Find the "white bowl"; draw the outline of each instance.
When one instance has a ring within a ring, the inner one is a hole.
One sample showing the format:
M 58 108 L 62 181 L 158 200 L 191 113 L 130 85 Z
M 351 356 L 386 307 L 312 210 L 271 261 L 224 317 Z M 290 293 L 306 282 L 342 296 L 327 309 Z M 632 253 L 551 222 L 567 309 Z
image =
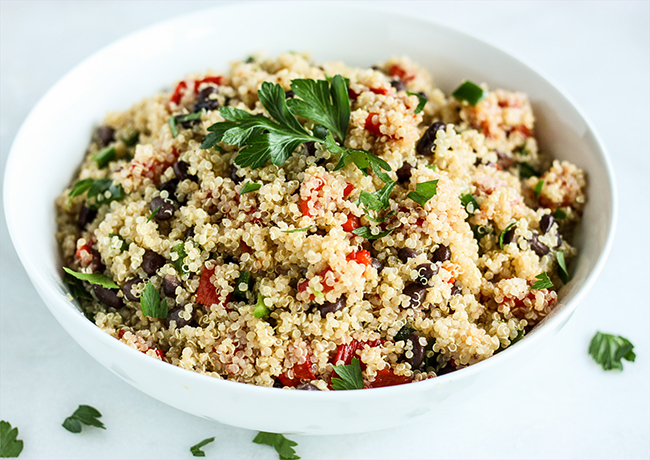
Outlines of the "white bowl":
M 345 14 L 316 2 L 292 3 L 290 16 L 276 4 L 236 4 L 187 15 L 138 32 L 96 53 L 60 80 L 35 107 L 17 135 L 8 160 L 5 179 L 5 210 L 10 233 L 18 254 L 39 294 L 62 326 L 96 360 L 141 391 L 186 412 L 231 425 L 270 432 L 321 434 L 362 432 L 399 425 L 428 412 L 453 410 L 457 398 L 467 399 L 504 380 L 539 349 L 566 323 L 600 271 L 612 242 L 616 212 L 615 191 L 611 167 L 603 146 L 589 123 L 567 96 L 525 64 L 488 44 L 467 35 L 433 23 L 372 10 L 345 7 Z M 551 315 L 520 342 L 492 358 L 464 369 L 419 383 L 360 391 L 308 392 L 259 387 L 210 378 L 152 359 L 107 335 L 85 318 L 66 295 L 55 237 L 55 199 L 71 179 L 82 158 L 94 126 L 100 124 L 107 110 L 124 110 L 141 99 L 159 91 L 191 71 L 227 70 L 229 62 L 261 50 L 273 56 L 288 50 L 311 51 L 316 61 L 335 60 L 366 67 L 395 55 L 408 55 L 433 73 L 435 81 L 447 94 L 464 79 L 528 93 L 534 106 L 541 148 L 555 157 L 575 163 L 589 174 L 588 201 L 576 242 L 579 252 L 571 282 L 560 291 L 560 302 Z

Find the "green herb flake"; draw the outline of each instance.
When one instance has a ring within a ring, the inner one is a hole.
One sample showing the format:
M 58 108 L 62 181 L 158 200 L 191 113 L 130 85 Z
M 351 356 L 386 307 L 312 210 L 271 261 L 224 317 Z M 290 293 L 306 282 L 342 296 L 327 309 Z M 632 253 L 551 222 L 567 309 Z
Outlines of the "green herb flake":
M 279 456 L 279 460 L 298 460 L 301 458 L 296 453 L 293 447 L 297 446 L 297 443 L 288 439 L 281 434 L 264 432 L 259 432 L 253 440 L 254 443 L 259 444 L 267 445 L 274 447 Z
M 270 314 L 270 310 L 266 306 L 264 302 L 264 297 L 260 294 L 258 292 L 257 302 L 254 309 L 254 317 L 259 319 L 264 317 Z
M 190 447 L 190 451 L 194 457 L 205 457 L 205 452 L 202 451 L 201 448 L 208 444 L 213 442 L 215 439 L 215 437 L 210 437 L 212 438 L 207 438 L 194 445 Z
M 63 280 L 66 285 L 68 286 L 70 293 L 75 299 L 79 300 L 83 299 L 88 300 L 92 300 L 92 296 L 87 292 L 83 285 L 82 281 L 72 276 L 67 273 L 65 273 Z
M 419 101 L 417 106 L 414 112 L 416 115 L 420 113 L 424 108 L 427 102 L 427 98 L 419 93 L 415 93 L 408 91 L 405 92 L 410 96 L 417 96 Z
M 90 209 L 97 209 L 100 205 L 109 203 L 112 201 L 118 201 L 125 197 L 124 190 L 120 184 L 115 184 L 112 180 L 107 178 L 97 179 L 89 178 L 76 182 L 73 186 L 69 194 L 68 205 L 73 198 L 87 192 L 87 199 L 95 201 L 87 204 Z
M 535 277 L 538 281 L 534 282 L 532 286 L 531 285 L 531 289 L 549 289 L 554 287 L 553 283 L 551 281 L 546 272 L 543 272 Z
M 243 270 L 241 270 L 238 278 L 235 284 L 235 288 L 233 294 L 236 300 L 240 301 L 244 301 L 248 300 L 249 296 L 254 286 L 255 281 L 250 272 Z M 246 285 L 244 290 L 241 289 L 240 285 Z
M 556 220 L 564 220 L 568 217 L 567 216 L 566 212 L 559 208 L 554 211 L 553 216 Z
M 511 228 L 517 224 L 517 221 L 511 223 L 501 232 L 499 236 L 498 245 L 500 249 L 503 249 L 504 243 L 504 238 L 506 234 Z
M 87 405 L 80 405 L 73 414 L 65 419 L 62 425 L 65 429 L 73 433 L 80 433 L 82 430 L 82 424 L 89 426 L 94 426 L 100 428 L 105 429 L 104 424 L 97 419 L 103 415 L 96 409 Z
M 471 193 L 466 193 L 460 196 L 461 203 L 465 208 L 466 212 L 471 216 L 480 208 L 476 200 Z
M 362 373 L 359 361 L 356 357 L 351 359 L 351 364 L 334 366 L 334 370 L 339 377 L 340 378 L 335 377 L 331 379 L 331 385 L 334 390 L 346 390 L 363 389 L 364 385 Z
M 78 181 L 74 184 L 69 194 L 69 198 L 68 203 L 74 198 L 81 195 L 91 188 L 94 183 L 94 179 L 89 178 Z
M 70 275 L 80 280 L 89 282 L 89 283 L 102 286 L 102 287 L 112 289 L 117 289 L 120 287 L 110 277 L 102 274 L 96 273 L 91 273 L 87 274 L 73 271 L 67 267 L 63 267 L 63 270 Z
M 513 345 L 519 341 L 523 338 L 525 334 L 525 330 L 523 329 L 519 329 L 516 336 L 514 339 L 510 339 L 510 344 L 507 346 L 509 347 Z M 496 354 L 502 351 L 506 348 L 508 348 L 501 345 L 500 345 L 498 349 L 495 351 L 495 355 Z
M 360 236 L 369 240 L 374 240 L 382 238 L 392 233 L 394 229 L 383 231 L 377 234 L 373 234 L 369 228 L 364 226 L 365 227 L 360 227 L 352 231 L 353 234 Z
M 168 123 L 170 127 L 171 135 L 172 133 L 173 139 L 177 137 L 179 133 L 177 125 L 183 123 L 194 120 L 197 120 L 201 118 L 201 112 L 197 112 L 195 113 L 189 114 L 182 116 L 172 116 L 168 119 Z
M 456 100 L 461 101 L 466 101 L 469 105 L 474 106 L 487 96 L 488 93 L 479 86 L 469 81 L 465 81 L 451 94 Z
M 112 238 L 118 238 L 119 241 L 121 241 L 121 246 L 120 248 L 122 252 L 128 249 L 129 246 L 123 238 L 119 235 L 111 233 L 109 233 L 109 237 Z
M 605 371 L 614 369 L 623 370 L 623 366 L 621 360 L 624 359 L 630 362 L 634 362 L 636 357 L 633 351 L 634 345 L 627 339 L 621 336 L 597 332 L 591 340 L 588 352 L 598 364 L 600 364 Z
M 567 284 L 570 278 L 567 269 L 565 260 L 564 251 L 557 251 L 556 254 L 556 259 L 558 263 L 559 268 L 558 275 L 563 283 Z
M 526 179 L 534 176 L 536 177 L 540 176 L 540 172 L 535 169 L 527 163 L 521 163 L 519 166 L 519 172 L 520 176 L 522 179 Z
M 432 165 L 425 165 L 425 167 L 435 172 L 436 170 L 437 172 L 437 166 L 434 164 L 430 164 Z
M 131 147 L 135 145 L 139 141 L 140 132 L 133 128 L 128 128 L 122 133 L 121 137 L 123 142 L 126 146 Z
M 491 231 L 492 230 L 488 227 L 483 225 L 478 225 L 474 227 L 473 226 L 473 230 L 474 238 L 478 241 L 480 241 L 484 236 L 488 235 Z
M 401 340 L 406 340 L 406 337 L 410 334 L 416 332 L 416 330 L 408 325 L 409 324 L 407 324 L 403 326 L 393 338 L 394 342 L 403 341 Z
M 151 282 L 148 282 L 145 287 L 140 298 L 141 310 L 144 315 L 154 318 L 167 318 L 168 312 L 168 306 L 166 301 L 161 301 L 161 297 L 159 291 L 155 288 Z
M 543 188 L 544 182 L 544 180 L 540 179 L 536 184 L 534 188 L 535 198 L 537 200 L 538 200 Z
M 110 146 L 105 148 L 93 156 L 93 159 L 97 164 L 100 169 L 106 166 L 115 159 L 116 155 L 116 151 L 114 146 Z
M 182 242 L 175 245 L 171 250 L 176 253 L 178 257 L 173 263 L 176 269 L 179 274 L 186 274 L 188 271 L 184 263 L 184 259 L 188 256 L 185 250 L 185 244 L 186 243 Z
M 15 458 L 19 456 L 23 449 L 23 441 L 17 439 L 19 432 L 18 427 L 13 427 L 9 422 L 2 420 L 0 423 L 0 457 L 5 458 Z
M 148 218 L 146 222 L 148 222 L 147 223 L 151 221 L 153 217 L 157 214 L 162 207 L 162 204 L 155 209 L 151 213 Z
M 423 207 L 425 207 L 425 205 L 437 192 L 437 187 L 438 179 L 434 180 L 416 184 L 416 191 L 410 191 L 406 196 L 419 204 Z
M 261 184 L 256 183 L 248 181 L 242 186 L 242 187 L 239 193 L 241 195 L 254 191 L 258 190 L 261 188 Z
M 284 233 L 290 233 L 305 232 L 309 230 L 313 225 L 309 225 L 308 227 L 302 228 L 286 230 L 280 230 Z

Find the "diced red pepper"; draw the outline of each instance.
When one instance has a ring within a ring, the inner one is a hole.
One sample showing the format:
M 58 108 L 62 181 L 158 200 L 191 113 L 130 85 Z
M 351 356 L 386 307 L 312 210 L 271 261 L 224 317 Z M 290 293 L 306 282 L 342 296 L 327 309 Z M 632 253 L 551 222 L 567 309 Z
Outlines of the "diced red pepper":
M 177 105 L 179 104 L 183 96 L 187 90 L 187 84 L 184 80 L 178 83 L 172 96 L 169 101 Z M 203 83 L 213 83 L 218 85 L 222 83 L 224 77 L 220 76 L 212 76 L 199 80 L 195 80 L 193 83 L 193 92 L 197 94 L 199 86 Z
M 359 94 L 355 92 L 355 91 L 350 88 L 348 88 L 348 95 L 351 100 L 355 100 L 357 99 Z
M 355 187 L 354 186 L 354 185 L 348 182 L 344 190 L 343 197 L 344 199 L 348 197 L 351 194 Z
M 372 258 L 370 252 L 366 250 L 359 251 L 354 251 L 349 254 L 346 258 L 346 260 L 350 261 L 354 260 L 356 262 L 367 266 L 371 264 L 371 260 Z
M 119 329 L 118 332 L 118 338 L 121 339 L 122 339 L 126 331 L 123 329 Z
M 196 301 L 206 306 L 220 303 L 219 300 L 219 295 L 216 288 L 210 281 L 210 279 L 214 273 L 214 268 L 210 269 L 205 268 L 202 273 L 196 295 Z
M 286 386 L 294 387 L 305 381 L 310 381 L 315 379 L 315 375 L 313 373 L 310 357 L 308 354 L 306 361 L 303 363 L 294 365 L 292 369 L 294 377 L 290 378 L 285 374 L 287 373 L 282 373 L 278 378 L 283 385 Z
M 194 81 L 194 93 L 198 92 L 198 89 L 202 83 L 213 83 L 217 85 L 221 84 L 223 80 L 223 76 L 208 76 L 210 77 L 206 77 L 203 79 Z
M 379 87 L 381 88 L 370 88 L 370 91 L 376 94 L 384 95 L 388 95 L 389 92 L 388 89 Z
M 81 261 L 89 257 L 92 253 L 91 247 L 90 246 L 88 242 L 80 247 L 76 250 L 76 257 Z
M 375 388 L 398 385 L 409 383 L 412 381 L 412 378 L 405 376 L 396 375 L 392 369 L 387 368 L 378 371 L 374 381 L 368 384 L 366 388 Z
M 313 217 L 314 215 L 311 211 L 309 207 L 309 199 L 303 199 L 301 198 L 300 202 L 300 206 L 303 216 Z M 314 191 L 318 191 L 324 187 L 325 183 L 321 178 L 317 178 L 317 185 L 310 188 L 310 194 Z
M 380 128 L 381 124 L 377 121 L 374 121 L 374 117 L 379 115 L 378 113 L 372 112 L 366 117 L 365 126 L 364 124 L 365 129 L 375 135 L 380 136 L 382 135 Z
M 348 217 L 347 221 L 342 225 L 343 230 L 347 232 L 351 232 L 356 229 L 360 227 L 360 218 L 352 214 L 349 214 Z
M 163 351 L 157 348 L 155 348 L 155 354 L 161 358 L 163 360 L 165 360 L 165 355 Z
M 404 82 L 406 82 L 405 83 L 414 79 L 415 75 L 409 73 L 399 65 L 393 65 L 389 70 L 390 75 L 398 78 Z
M 530 137 L 532 134 L 531 130 L 526 127 L 527 126 L 521 125 L 514 128 L 513 131 L 517 131 L 521 133 L 526 137 Z
M 182 81 L 178 83 L 172 96 L 169 101 L 172 102 L 177 105 L 178 105 L 187 88 L 187 85 L 185 81 Z
M 340 345 L 333 361 L 334 365 L 338 365 L 339 362 L 343 361 L 343 364 L 349 365 L 353 357 L 356 357 L 356 352 L 363 349 L 365 345 L 369 345 L 371 347 L 375 347 L 380 345 L 384 341 L 380 339 L 364 342 L 353 339 L 350 343 Z M 364 367 L 363 362 L 360 366 Z

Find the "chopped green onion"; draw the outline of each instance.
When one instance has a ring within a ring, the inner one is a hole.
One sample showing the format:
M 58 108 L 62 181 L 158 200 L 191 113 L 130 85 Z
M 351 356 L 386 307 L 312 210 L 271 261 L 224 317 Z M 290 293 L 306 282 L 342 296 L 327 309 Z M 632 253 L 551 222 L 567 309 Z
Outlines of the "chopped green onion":
M 517 224 L 517 221 L 511 223 L 500 233 L 499 238 L 498 244 L 500 249 L 503 249 L 504 241 L 505 234 L 515 225 Z
M 93 156 L 93 159 L 97 164 L 99 168 L 103 168 L 109 164 L 110 162 L 114 160 L 116 155 L 116 151 L 114 146 L 110 146 L 105 148 Z
M 469 81 L 465 81 L 451 94 L 456 100 L 461 101 L 466 101 L 469 105 L 474 106 L 479 102 L 486 97 L 488 93 L 479 86 Z

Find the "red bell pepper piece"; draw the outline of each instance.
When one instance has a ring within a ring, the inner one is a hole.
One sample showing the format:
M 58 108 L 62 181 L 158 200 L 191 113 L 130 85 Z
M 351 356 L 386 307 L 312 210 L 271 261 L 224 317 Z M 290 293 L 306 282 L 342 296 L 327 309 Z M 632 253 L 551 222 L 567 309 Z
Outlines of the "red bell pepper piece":
M 396 375 L 392 369 L 387 368 L 378 371 L 374 381 L 368 384 L 366 388 L 376 388 L 389 386 L 398 385 L 409 383 L 412 381 L 412 378 L 404 376 Z

